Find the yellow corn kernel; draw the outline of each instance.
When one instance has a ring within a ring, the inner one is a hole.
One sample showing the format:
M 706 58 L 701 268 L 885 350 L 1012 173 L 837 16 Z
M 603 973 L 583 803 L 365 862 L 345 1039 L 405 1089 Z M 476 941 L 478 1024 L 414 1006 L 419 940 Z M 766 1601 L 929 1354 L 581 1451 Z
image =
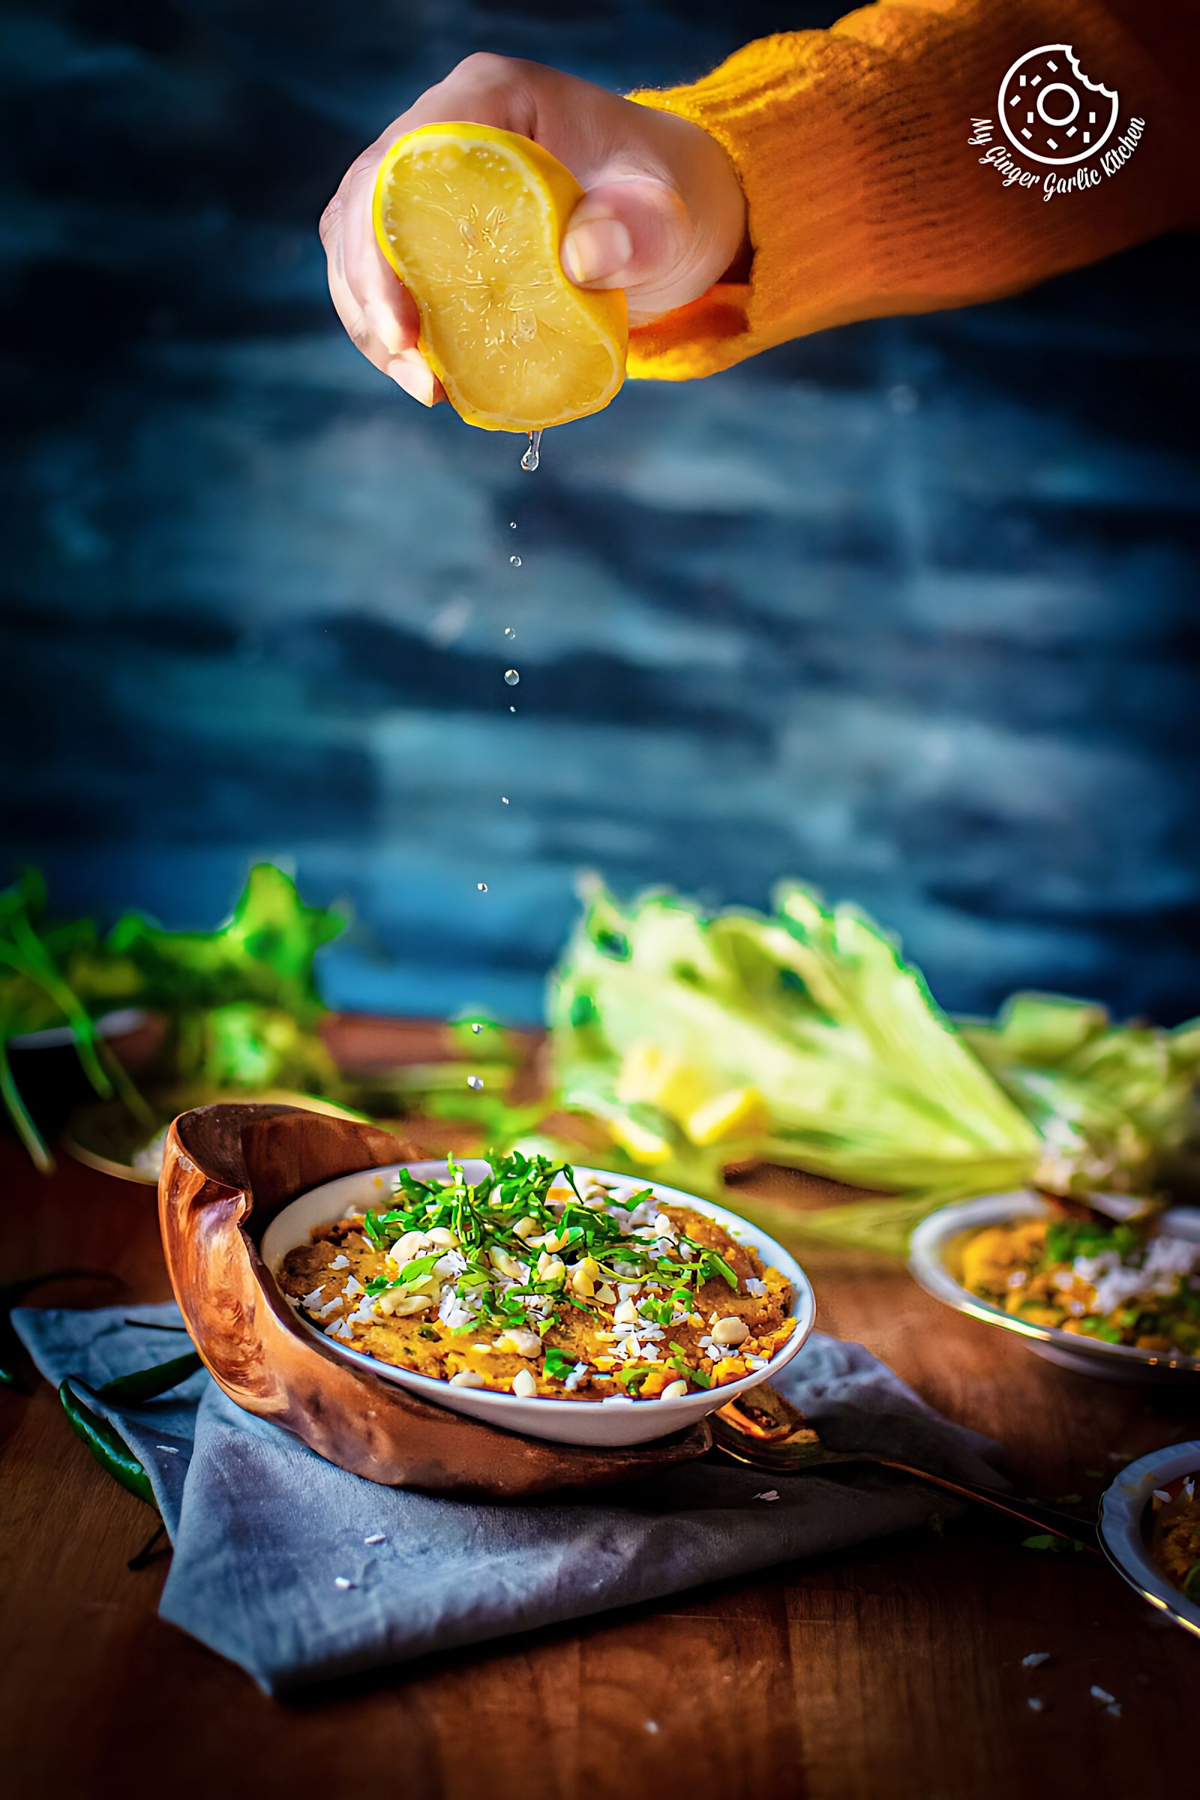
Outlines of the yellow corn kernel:
M 654 1163 L 666 1160 L 671 1155 L 671 1145 L 658 1133 L 632 1119 L 621 1118 L 608 1121 L 610 1133 L 615 1143 L 626 1151 L 635 1161 L 643 1163 Z
M 705 1100 L 684 1119 L 684 1128 L 691 1141 L 700 1147 L 726 1141 L 763 1135 L 769 1130 L 769 1115 L 765 1100 L 759 1091 L 751 1086 L 731 1090 Z
M 684 1118 L 701 1106 L 711 1091 L 701 1076 L 680 1057 L 649 1041 L 633 1044 L 624 1057 L 615 1088 L 617 1100 L 624 1105 L 647 1103 L 660 1108 L 675 1118 Z

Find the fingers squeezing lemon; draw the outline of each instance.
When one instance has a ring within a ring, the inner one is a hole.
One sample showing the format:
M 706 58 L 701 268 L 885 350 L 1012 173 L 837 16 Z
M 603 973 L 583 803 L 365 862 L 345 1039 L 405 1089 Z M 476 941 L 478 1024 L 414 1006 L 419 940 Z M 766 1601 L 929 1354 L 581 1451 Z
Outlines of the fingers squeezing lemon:
M 599 411 L 613 398 L 624 378 L 627 341 L 626 296 L 619 290 L 589 292 L 573 285 L 562 270 L 558 249 L 583 190 L 564 166 L 533 142 L 508 131 L 467 123 L 422 126 L 391 145 L 380 166 L 374 196 L 374 227 L 381 249 L 413 298 L 420 316 L 419 346 L 453 405 L 466 422 L 488 429 L 526 433 Z

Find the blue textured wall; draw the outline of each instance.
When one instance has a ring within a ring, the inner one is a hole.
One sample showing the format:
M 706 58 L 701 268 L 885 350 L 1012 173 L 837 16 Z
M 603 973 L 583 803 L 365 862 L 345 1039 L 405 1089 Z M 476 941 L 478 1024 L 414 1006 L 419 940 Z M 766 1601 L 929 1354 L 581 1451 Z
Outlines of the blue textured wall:
M 472 47 L 538 56 L 617 86 L 696 74 L 748 34 L 836 17 L 836 7 L 599 0 L 584 6 L 234 0 L 81 0 L 9 10 L 3 24 L 4 110 L 18 155 L 3 206 L 4 374 L 14 449 L 0 492 L 4 549 L 0 677 L 5 852 L 42 860 L 65 907 L 145 906 L 173 923 L 215 923 L 252 855 L 290 860 L 313 898 L 348 897 L 359 923 L 326 966 L 335 1001 L 435 1013 L 478 1001 L 527 1019 L 570 918 L 575 872 L 595 866 L 622 889 L 665 880 L 719 901 L 761 902 L 772 879 L 791 872 L 861 901 L 898 930 L 949 1005 L 983 1007 L 1018 983 L 1058 984 L 1173 1019 L 1199 1008 L 1196 581 L 1197 253 L 1185 240 L 1155 245 L 1000 306 L 829 332 L 692 387 L 630 386 L 606 414 L 551 435 L 538 476 L 520 474 L 516 441 L 468 430 L 446 408 L 429 417 L 355 356 L 329 310 L 314 221 L 346 162 L 414 92 Z

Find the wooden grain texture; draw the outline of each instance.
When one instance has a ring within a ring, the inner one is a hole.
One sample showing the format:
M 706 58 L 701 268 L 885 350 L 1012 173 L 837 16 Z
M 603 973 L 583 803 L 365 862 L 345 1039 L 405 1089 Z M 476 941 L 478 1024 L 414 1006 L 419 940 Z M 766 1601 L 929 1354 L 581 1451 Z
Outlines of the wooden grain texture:
M 43 1786 L 84 1797 L 169 1790 L 173 1800 L 206 1800 L 235 1779 L 275 1792 L 337 1793 L 363 1784 L 422 1800 L 637 1800 L 688 1784 L 689 1799 L 1018 1800 L 1035 1793 L 1084 1800 L 1194 1791 L 1193 1713 L 1200 1647 L 1151 1611 L 1110 1571 L 1020 1549 L 1016 1535 L 980 1516 L 949 1520 L 942 1535 L 915 1533 L 611 1615 L 271 1702 L 242 1674 L 155 1617 L 165 1561 L 131 1576 L 124 1563 L 148 1533 L 149 1513 L 91 1462 L 45 1385 L 0 1395 L 0 1667 L 0 1746 L 15 1793 Z M 809 1246 L 802 1257 L 817 1286 L 822 1328 L 865 1341 L 945 1413 L 1003 1440 L 1019 1487 L 1046 1497 L 1096 1493 L 1113 1460 L 1200 1432 L 1200 1415 L 1188 1389 L 1171 1395 L 1099 1382 L 1042 1364 L 1020 1341 L 943 1311 L 895 1266 L 862 1254 Z M 0 1277 L 72 1261 L 114 1268 L 130 1301 L 167 1298 L 151 1193 L 68 1164 L 43 1183 L 4 1142 Z M 49 1304 L 102 1304 L 110 1296 L 68 1288 L 38 1296 Z M 1119 1697 L 1123 1716 L 1112 1719 L 1088 1697 L 1093 1682 Z M 1027 1652 L 1048 1651 L 1052 1660 L 1035 1673 L 1020 1666 Z M 772 1185 L 804 1202 L 805 1184 L 782 1176 Z M 419 1055 L 421 1034 L 397 1033 Z
M 429 1403 L 410 1391 L 348 1363 L 302 1328 L 257 1253 L 263 1232 L 289 1201 L 340 1176 L 391 1163 L 422 1160 L 423 1149 L 374 1126 L 288 1106 L 222 1103 L 195 1108 L 173 1121 L 167 1136 L 159 1195 L 159 1218 L 164 1254 L 176 1299 L 209 1372 L 235 1404 L 290 1431 L 326 1460 L 375 1482 L 486 1499 L 508 1499 L 638 1478 L 704 1454 L 712 1441 L 705 1421 L 648 1445 L 606 1448 L 548 1443 L 510 1433 Z

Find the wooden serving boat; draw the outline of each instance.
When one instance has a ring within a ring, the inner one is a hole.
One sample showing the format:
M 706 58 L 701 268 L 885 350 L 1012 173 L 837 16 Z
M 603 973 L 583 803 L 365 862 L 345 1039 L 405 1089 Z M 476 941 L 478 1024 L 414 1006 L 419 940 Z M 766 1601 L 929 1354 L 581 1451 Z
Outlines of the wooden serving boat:
M 186 1111 L 170 1126 L 159 1188 L 160 1223 L 165 1257 L 175 1295 L 197 1349 L 220 1388 L 240 1407 L 287 1430 L 328 1461 L 378 1483 L 474 1497 L 516 1499 L 552 1490 L 628 1481 L 703 1454 L 711 1442 L 707 1423 L 649 1445 L 607 1448 L 555 1444 L 526 1437 L 465 1418 L 352 1365 L 325 1348 L 298 1324 L 257 1250 L 269 1222 L 295 1197 L 340 1176 L 429 1154 L 378 1127 L 285 1105 L 221 1103 Z

